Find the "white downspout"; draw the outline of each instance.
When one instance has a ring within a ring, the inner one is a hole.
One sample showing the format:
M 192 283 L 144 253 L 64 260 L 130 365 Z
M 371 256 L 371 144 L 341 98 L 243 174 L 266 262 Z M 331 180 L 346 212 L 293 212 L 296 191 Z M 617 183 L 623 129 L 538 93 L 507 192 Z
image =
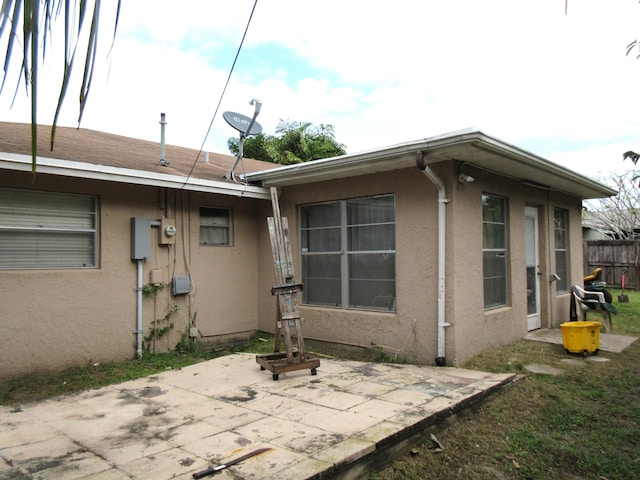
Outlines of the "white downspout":
M 132 257 L 140 257 L 138 258 L 131 258 L 136 261 L 137 273 L 136 286 L 135 290 L 136 294 L 136 328 L 135 332 L 136 338 L 136 357 L 140 359 L 143 357 L 143 307 L 142 303 L 143 297 L 143 267 L 145 259 L 138 251 L 135 255 L 133 252 L 133 245 L 132 248 Z M 161 227 L 161 221 L 153 221 L 147 220 L 149 227 Z M 136 235 L 135 234 L 132 230 L 132 235 Z M 149 255 L 148 251 L 145 257 Z
M 429 168 L 424 160 L 424 155 L 422 151 L 418 151 L 416 155 L 416 163 L 418 167 L 438 188 L 438 321 L 437 350 L 436 365 L 441 366 L 446 366 L 445 347 L 445 328 L 451 325 L 446 322 L 445 313 L 445 278 L 446 274 L 445 269 L 446 263 L 445 259 L 446 249 L 445 241 L 446 237 L 446 205 L 449 201 L 446 197 L 446 187 L 440 178 Z

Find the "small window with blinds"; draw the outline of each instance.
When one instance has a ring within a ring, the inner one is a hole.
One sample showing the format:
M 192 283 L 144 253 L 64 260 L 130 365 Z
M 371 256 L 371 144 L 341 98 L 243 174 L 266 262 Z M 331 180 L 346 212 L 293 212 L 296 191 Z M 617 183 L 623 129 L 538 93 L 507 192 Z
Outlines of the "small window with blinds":
M 219 208 L 202 206 L 200 209 L 200 246 L 232 246 L 232 221 L 231 210 L 228 208 Z
M 93 196 L 57 193 L 6 188 L 0 188 L 0 269 L 55 269 L 92 268 L 97 266 L 97 198 Z

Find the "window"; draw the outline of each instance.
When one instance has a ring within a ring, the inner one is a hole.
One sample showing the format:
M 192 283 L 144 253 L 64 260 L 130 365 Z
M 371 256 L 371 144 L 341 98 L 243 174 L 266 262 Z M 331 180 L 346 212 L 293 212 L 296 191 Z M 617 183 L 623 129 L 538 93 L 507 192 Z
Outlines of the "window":
M 556 283 L 556 288 L 558 292 L 568 292 L 568 279 L 569 275 L 568 262 L 568 221 L 567 223 L 568 214 L 567 210 L 559 208 L 554 208 L 554 219 L 555 259 L 556 267 L 555 271 L 559 278 Z
M 302 259 L 303 303 L 348 308 L 395 310 L 395 196 L 385 195 L 300 206 L 301 253 Z
M 232 230 L 231 213 L 230 209 L 224 208 L 204 207 L 200 207 L 200 246 L 230 246 L 232 243 Z
M 505 198 L 493 195 L 483 194 L 482 199 L 483 221 L 483 275 L 484 305 L 485 309 L 499 307 L 507 304 L 507 256 L 506 243 L 507 233 L 506 202 Z
M 0 188 L 0 269 L 51 269 L 96 267 L 97 263 L 97 197 L 90 196 L 4 188 Z

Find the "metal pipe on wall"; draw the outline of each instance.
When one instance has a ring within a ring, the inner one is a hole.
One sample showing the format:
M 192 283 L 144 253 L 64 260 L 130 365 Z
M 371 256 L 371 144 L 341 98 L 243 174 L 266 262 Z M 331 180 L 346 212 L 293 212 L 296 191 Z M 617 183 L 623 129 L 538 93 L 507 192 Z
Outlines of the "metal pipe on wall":
M 451 325 L 446 322 L 445 302 L 446 250 L 446 205 L 449 201 L 446 197 L 446 187 L 440 178 L 429 168 L 424 160 L 424 155 L 422 151 L 416 153 L 416 163 L 419 169 L 435 184 L 438 189 L 438 315 L 437 356 L 435 360 L 437 366 L 446 366 L 445 347 L 445 328 Z
M 136 357 L 141 359 L 143 354 L 142 347 L 142 337 L 143 333 L 142 322 L 142 301 L 143 279 L 143 267 L 144 259 L 138 259 L 137 263 L 136 302 Z

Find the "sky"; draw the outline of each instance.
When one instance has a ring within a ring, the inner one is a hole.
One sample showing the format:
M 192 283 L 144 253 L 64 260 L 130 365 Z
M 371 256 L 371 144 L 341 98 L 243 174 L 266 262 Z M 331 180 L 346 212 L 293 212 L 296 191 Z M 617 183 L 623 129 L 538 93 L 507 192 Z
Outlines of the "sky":
M 626 46 L 640 36 L 640 5 L 637 0 L 322 0 L 182 0 L 124 0 L 113 47 L 114 2 L 102 2 L 101 41 L 91 91 L 80 127 L 160 142 L 160 113 L 166 113 L 166 143 L 228 154 L 227 140 L 239 134 L 222 119 L 225 110 L 253 116 L 252 98 L 263 102 L 258 120 L 265 134 L 273 134 L 280 120 L 334 125 L 336 139 L 352 154 L 426 138 L 461 129 L 474 128 L 592 178 L 604 179 L 613 172 L 628 170 L 633 164 L 622 159 L 623 152 L 640 148 L 640 49 L 627 56 Z M 38 122 L 52 124 L 60 83 L 63 20 L 56 22 L 40 77 Z M 29 98 L 22 85 L 13 96 L 18 77 L 17 52 L 0 100 L 0 121 L 30 122 Z M 77 127 L 81 65 L 79 61 L 58 125 Z M 253 9 L 253 16 L 226 90 L 225 85 Z

